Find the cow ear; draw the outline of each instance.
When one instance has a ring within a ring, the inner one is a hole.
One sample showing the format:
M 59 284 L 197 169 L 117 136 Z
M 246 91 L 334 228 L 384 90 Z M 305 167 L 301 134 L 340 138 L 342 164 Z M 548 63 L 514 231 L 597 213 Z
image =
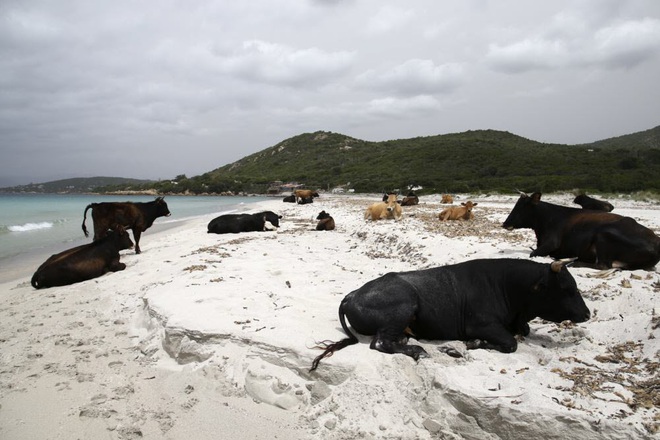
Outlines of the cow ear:
M 465 202 L 461 202 L 461 205 L 464 206 L 466 205 Z
M 532 197 L 532 202 L 533 204 L 537 204 L 541 199 L 541 194 L 540 192 L 536 192 L 532 194 L 531 199 Z

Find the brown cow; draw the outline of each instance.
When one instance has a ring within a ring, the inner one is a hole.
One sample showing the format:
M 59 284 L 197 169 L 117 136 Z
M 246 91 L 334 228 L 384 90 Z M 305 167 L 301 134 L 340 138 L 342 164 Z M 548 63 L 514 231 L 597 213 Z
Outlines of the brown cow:
M 85 236 L 89 236 L 85 223 L 87 210 L 92 209 L 92 216 L 94 227 L 94 241 L 104 237 L 109 229 L 114 230 L 121 226 L 125 229 L 132 229 L 135 242 L 135 249 L 137 254 L 142 253 L 138 243 L 142 232 L 151 227 L 157 217 L 166 216 L 170 216 L 171 214 L 166 203 L 162 197 L 157 197 L 153 202 L 113 202 L 93 203 L 88 205 L 84 211 L 84 216 L 82 227 Z
M 310 203 L 309 201 L 305 202 L 302 202 L 306 199 L 312 199 L 312 202 L 314 197 L 319 197 L 319 196 L 318 192 L 312 190 L 306 189 L 298 189 L 294 191 L 294 195 L 298 203 L 301 204 Z
M 472 212 L 473 207 L 479 203 L 474 203 L 470 201 L 466 202 L 460 204 L 463 206 L 454 206 L 444 209 L 439 215 L 439 220 L 443 221 L 450 220 L 470 220 L 474 218 L 474 214 Z
M 334 219 L 329 215 L 331 214 L 324 212 L 326 211 L 321 211 L 318 215 L 316 219 L 319 220 L 315 230 L 335 230 L 335 223 Z
M 398 221 L 403 218 L 401 205 L 397 201 L 397 194 L 389 194 L 387 202 L 378 202 L 369 206 L 365 212 L 364 216 L 365 220 L 394 219 Z
M 102 238 L 91 243 L 79 246 L 51 256 L 36 270 L 31 280 L 32 286 L 37 289 L 50 287 L 67 285 L 95 278 L 103 275 L 108 272 L 117 272 L 125 269 L 126 265 L 120 262 L 120 250 L 132 248 L 133 244 L 127 232 L 121 228 L 114 231 L 110 231 Z
M 441 199 L 441 203 L 444 204 L 452 204 L 454 201 L 453 196 L 448 194 L 443 194 Z
M 412 192 L 409 192 L 407 196 L 402 199 L 401 204 L 403 206 L 409 206 L 418 205 L 419 203 L 419 199 L 417 195 Z

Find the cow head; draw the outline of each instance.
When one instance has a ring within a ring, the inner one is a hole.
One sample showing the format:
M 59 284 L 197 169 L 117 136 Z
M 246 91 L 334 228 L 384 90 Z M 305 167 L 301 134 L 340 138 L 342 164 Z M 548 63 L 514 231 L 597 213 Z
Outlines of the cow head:
M 391 193 L 387 196 L 387 200 L 384 201 L 387 205 L 387 211 L 392 211 L 396 208 L 397 202 L 397 194 Z
M 158 217 L 164 216 L 167 217 L 171 215 L 166 202 L 165 202 L 163 197 L 157 197 L 155 200 L 155 204 L 157 208 L 156 212 Z
M 273 231 L 277 229 L 277 227 L 275 226 L 266 219 L 266 217 L 265 215 L 263 219 L 264 221 L 263 231 Z
M 502 225 L 505 228 L 509 230 L 521 228 L 532 228 L 535 216 L 535 209 L 541 198 L 541 193 L 535 192 L 532 196 L 522 193 L 509 215 Z
M 112 240 L 116 244 L 118 249 L 121 250 L 129 249 L 133 248 L 134 244 L 130 237 L 128 232 L 122 226 L 118 226 L 113 230 L 109 230 L 107 233 L 107 240 Z
M 326 219 L 331 217 L 330 214 L 325 212 L 326 211 L 321 211 L 316 218 L 318 220 Z
M 271 211 L 266 211 L 261 214 L 264 216 L 264 220 L 268 229 L 264 229 L 267 230 L 274 230 L 274 229 L 279 227 L 279 220 L 283 217 L 280 215 L 278 215 Z
M 587 200 L 587 196 L 584 194 L 579 194 L 574 198 L 573 203 L 580 205 L 581 205 Z
M 466 212 L 470 213 L 472 211 L 473 207 L 478 205 L 478 203 L 474 203 L 470 201 L 466 202 L 462 202 L 461 205 L 465 207 L 466 211 Z
M 540 318 L 557 323 L 568 320 L 578 323 L 587 321 L 590 317 L 590 311 L 586 305 L 577 287 L 575 280 L 566 267 L 567 259 L 550 263 L 547 273 L 543 277 L 534 287 L 532 313 Z

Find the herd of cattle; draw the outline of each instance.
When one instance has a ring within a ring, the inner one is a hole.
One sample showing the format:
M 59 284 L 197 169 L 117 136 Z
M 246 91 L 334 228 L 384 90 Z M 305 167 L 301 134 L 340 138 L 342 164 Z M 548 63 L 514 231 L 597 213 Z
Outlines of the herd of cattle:
M 370 281 L 344 298 L 339 307 L 339 321 L 348 338 L 339 341 L 320 343 L 322 353 L 314 359 L 311 370 L 316 369 L 320 361 L 334 352 L 359 341 L 346 324 L 346 317 L 357 333 L 374 336 L 369 347 L 385 353 L 403 353 L 415 359 L 428 355 L 422 347 L 407 344 L 409 338 L 466 341 L 468 349 L 487 348 L 509 353 L 517 349 L 516 335 L 527 335 L 530 330 L 528 322 L 537 317 L 554 322 L 566 321 L 583 322 L 590 318 L 590 312 L 583 300 L 574 279 L 566 267 L 567 263 L 599 269 L 652 269 L 660 260 L 660 237 L 631 218 L 612 213 L 612 204 L 581 195 L 573 200 L 583 208 L 574 208 L 541 201 L 541 192 L 530 195 L 522 193 L 502 226 L 507 229 L 530 228 L 536 233 L 537 245 L 529 256 L 549 256 L 556 260 L 550 264 L 518 259 L 478 259 L 431 269 L 387 274 Z M 93 203 L 84 209 L 82 228 L 87 237 L 86 213 L 91 208 L 94 227 L 94 241 L 51 256 L 34 273 L 30 284 L 36 289 L 72 284 L 124 269 L 119 252 L 134 246 L 126 230 L 133 230 L 136 253 L 140 253 L 140 235 L 153 224 L 156 218 L 171 215 L 166 202 L 160 196 L 151 202 Z M 278 227 L 282 216 L 269 211 L 252 214 L 226 214 L 215 218 L 208 223 L 207 232 L 217 234 L 272 230 Z M 410 192 L 401 202 L 392 192 L 366 208 L 365 220 L 403 219 L 402 206 L 418 205 L 419 198 Z M 474 218 L 472 208 L 478 204 L 469 201 L 444 209 L 438 216 L 439 220 L 470 220 Z M 291 197 L 299 204 L 312 203 L 319 193 L 309 190 L 297 190 Z M 335 222 L 328 212 L 320 211 L 316 230 L 335 230 Z M 444 195 L 442 203 L 453 203 L 450 195 Z M 449 355 L 459 355 L 449 350 Z
M 346 322 L 358 333 L 372 336 L 370 348 L 385 353 L 402 353 L 416 360 L 429 355 L 421 346 L 408 344 L 409 338 L 432 340 L 465 340 L 467 349 L 488 348 L 508 354 L 517 350 L 517 335 L 526 336 L 530 333 L 529 321 L 538 317 L 556 323 L 568 320 L 578 323 L 587 321 L 591 314 L 566 266 L 567 262 L 597 269 L 652 269 L 660 260 L 660 237 L 631 218 L 611 213 L 613 205 L 581 194 L 573 201 L 583 209 L 561 206 L 541 201 L 541 192 L 530 195 L 522 193 L 502 226 L 507 229 L 530 228 L 536 233 L 537 245 L 529 256 L 549 256 L 556 260 L 550 264 L 518 259 L 477 259 L 430 269 L 386 274 L 349 293 L 341 302 L 338 311 L 340 324 L 348 337 L 338 341 L 325 341 L 316 346 L 324 351 L 313 360 L 310 371 L 315 370 L 322 359 L 341 349 L 360 342 Z M 394 194 L 388 194 L 379 202 L 367 207 L 365 219 L 402 219 L 402 212 Z M 444 209 L 438 216 L 439 220 L 470 220 L 474 218 L 472 208 L 478 204 L 469 201 Z M 442 348 L 450 356 L 462 356 L 454 348 Z M 454 199 L 447 195 L 442 198 L 442 203 L 452 203 Z

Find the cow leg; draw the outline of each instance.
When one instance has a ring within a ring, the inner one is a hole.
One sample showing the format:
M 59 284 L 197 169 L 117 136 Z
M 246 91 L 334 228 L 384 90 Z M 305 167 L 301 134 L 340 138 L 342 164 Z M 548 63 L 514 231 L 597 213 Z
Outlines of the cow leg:
M 530 332 L 530 328 L 528 322 L 523 318 L 519 316 L 514 322 L 511 328 L 510 327 L 511 332 L 515 335 L 528 336 Z
M 139 247 L 139 242 L 141 234 L 141 231 L 138 229 L 133 229 L 133 233 L 135 244 L 135 248 L 136 254 L 140 254 L 141 252 L 140 245 Z
M 414 318 L 414 311 L 406 311 L 404 306 L 396 316 L 390 316 L 386 325 L 378 329 L 370 344 L 370 348 L 389 354 L 399 353 L 404 354 L 417 360 L 421 357 L 429 357 L 428 353 L 420 346 L 414 345 L 408 345 L 409 335 L 405 332 L 410 332 L 408 325 Z
M 530 257 L 539 256 L 546 256 L 560 247 L 560 243 L 559 238 L 552 238 L 545 241 L 539 246 L 537 242 L 537 248 L 530 253 Z
M 109 270 L 113 272 L 121 271 L 125 269 L 126 267 L 127 266 L 123 263 L 120 263 L 118 259 L 117 261 L 113 261 L 109 266 Z
M 511 353 L 517 351 L 517 342 L 514 336 L 502 326 L 493 324 L 488 326 L 479 328 L 479 333 L 471 335 L 475 338 L 467 341 L 466 345 L 468 349 L 477 349 L 481 348 L 488 349 L 493 349 L 505 353 Z
M 379 331 L 371 341 L 370 348 L 389 354 L 399 353 L 404 354 L 417 360 L 421 357 L 429 357 L 428 353 L 420 346 L 414 345 L 407 345 L 407 338 L 404 334 L 397 338 L 393 338 L 385 332 Z

